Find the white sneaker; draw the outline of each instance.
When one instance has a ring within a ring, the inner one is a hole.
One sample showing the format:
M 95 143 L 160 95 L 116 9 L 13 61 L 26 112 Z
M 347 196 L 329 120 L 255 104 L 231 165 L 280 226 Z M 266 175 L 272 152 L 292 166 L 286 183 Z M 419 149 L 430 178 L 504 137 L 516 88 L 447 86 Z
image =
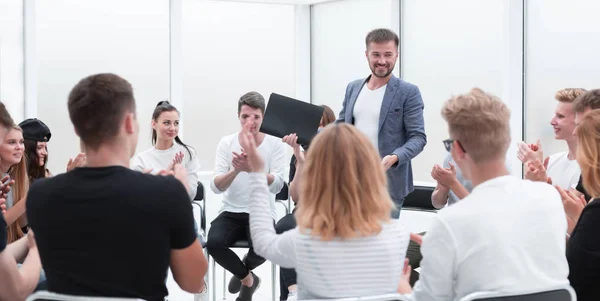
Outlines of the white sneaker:
M 199 293 L 194 294 L 194 301 L 208 301 L 208 292 L 206 282 L 204 284 L 204 289 Z
M 291 292 L 288 294 L 287 301 L 297 301 L 298 296 L 297 293 L 298 292 Z

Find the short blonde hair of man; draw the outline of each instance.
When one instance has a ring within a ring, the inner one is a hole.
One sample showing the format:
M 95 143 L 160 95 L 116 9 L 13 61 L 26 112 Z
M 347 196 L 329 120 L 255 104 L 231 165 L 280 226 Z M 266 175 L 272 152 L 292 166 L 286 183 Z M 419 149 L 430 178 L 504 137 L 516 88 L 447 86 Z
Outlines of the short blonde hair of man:
M 555 93 L 555 99 L 560 102 L 571 103 L 578 97 L 584 94 L 588 91 L 582 88 L 566 88 L 561 90 L 560 90 Z
M 314 139 L 306 155 L 306 162 L 301 174 L 302 182 L 300 189 L 300 197 L 301 201 L 295 214 L 300 231 L 325 240 L 331 240 L 335 238 L 347 239 L 357 237 L 375 235 L 381 231 L 384 223 L 390 221 L 391 211 L 394 206 L 387 189 L 387 179 L 378 152 L 366 136 L 360 132 L 352 125 L 341 123 L 327 125 Z
M 442 110 L 442 115 L 448 124 L 451 138 L 458 141 L 475 163 L 487 161 L 505 157 L 507 151 L 510 143 L 510 127 L 509 123 L 510 115 L 510 111 L 506 105 L 497 97 L 478 88 L 473 88 L 469 93 L 455 96 L 447 100 Z
M 576 133 L 578 138 L 578 144 L 576 158 L 581 170 L 582 178 L 584 187 L 587 193 L 594 198 L 600 197 L 600 110 L 596 109 L 586 114 L 576 129 Z

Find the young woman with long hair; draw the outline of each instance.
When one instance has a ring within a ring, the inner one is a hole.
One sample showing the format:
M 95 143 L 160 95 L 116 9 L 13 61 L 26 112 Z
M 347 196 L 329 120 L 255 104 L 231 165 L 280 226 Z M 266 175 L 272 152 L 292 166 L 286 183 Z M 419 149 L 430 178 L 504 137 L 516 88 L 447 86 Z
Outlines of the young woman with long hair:
M 295 229 L 277 235 L 269 211 L 267 179 L 261 170 L 264 165 L 251 135 L 240 135 L 241 143 L 246 152 L 251 171 L 250 176 L 250 231 L 255 253 L 285 268 L 295 268 L 298 279 L 298 300 L 309 299 L 356 297 L 391 293 L 395 293 L 397 284 L 403 274 L 405 254 L 410 235 L 399 222 L 391 219 L 391 212 L 394 206 L 387 189 L 387 180 L 378 152 L 366 136 L 350 125 L 341 123 L 328 125 L 314 138 L 307 153 L 301 176 L 303 180 L 300 186 L 300 202 L 295 214 L 298 225 Z M 365 264 L 366 257 L 370 263 Z
M 156 107 L 152 115 L 152 147 L 136 155 L 133 159 L 132 164 L 132 168 L 139 171 L 150 170 L 157 172 L 161 170 L 171 170 L 175 164 L 180 163 L 187 169 L 190 189 L 189 193 L 190 199 L 193 199 L 197 192 L 198 173 L 200 168 L 199 161 L 193 148 L 182 142 L 178 135 L 179 131 L 180 113 L 174 106 L 167 101 L 160 101 Z
M 3 142 L 0 146 L 0 170 L 4 176 L 8 174 L 14 182 L 13 186 L 7 194 L 6 203 L 7 210 L 4 216 L 8 226 L 7 231 L 7 237 L 8 243 L 15 241 L 24 236 L 24 230 L 27 226 L 27 218 L 25 214 L 25 205 L 26 197 L 29 187 L 29 178 L 27 172 L 26 160 L 24 158 L 24 142 L 22 130 L 16 125 L 7 132 Z

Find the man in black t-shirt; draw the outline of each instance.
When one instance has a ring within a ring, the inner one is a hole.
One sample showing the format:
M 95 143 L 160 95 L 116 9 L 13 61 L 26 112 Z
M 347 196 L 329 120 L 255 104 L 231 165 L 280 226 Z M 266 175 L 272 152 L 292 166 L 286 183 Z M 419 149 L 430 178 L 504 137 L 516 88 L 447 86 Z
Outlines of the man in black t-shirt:
M 207 262 L 195 232 L 191 206 L 187 192 L 187 173 L 179 163 L 173 170 L 165 172 L 175 176 L 158 176 L 140 173 L 129 169 L 130 158 L 134 155 L 138 139 L 139 126 L 135 113 L 135 102 L 131 85 L 125 80 L 115 74 L 96 74 L 83 79 L 73 88 L 68 99 L 68 108 L 71 121 L 86 150 L 87 167 L 77 168 L 67 173 L 38 181 L 31 186 L 28 196 L 27 213 L 30 226 L 35 233 L 47 279 L 48 291 L 74 295 L 140 298 L 146 300 L 163 300 L 168 294 L 165 282 L 169 266 L 176 282 L 185 292 L 196 293 L 203 291 Z

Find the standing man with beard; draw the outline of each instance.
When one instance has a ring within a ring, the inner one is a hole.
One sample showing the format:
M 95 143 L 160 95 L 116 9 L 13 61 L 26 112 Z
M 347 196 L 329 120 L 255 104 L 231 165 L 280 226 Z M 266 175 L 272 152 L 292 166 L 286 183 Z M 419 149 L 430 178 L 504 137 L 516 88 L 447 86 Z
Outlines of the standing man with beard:
M 366 78 L 353 81 L 347 87 L 342 109 L 337 122 L 351 123 L 368 136 L 378 150 L 382 158 L 381 162 L 387 172 L 389 192 L 398 209 L 392 213 L 392 218 L 399 218 L 401 208 L 406 195 L 413 191 L 413 180 L 411 160 L 422 151 L 426 143 L 423 113 L 424 105 L 418 87 L 394 76 L 392 72 L 398 57 L 399 37 L 392 31 L 387 29 L 375 29 L 366 36 L 366 55 L 372 74 Z

